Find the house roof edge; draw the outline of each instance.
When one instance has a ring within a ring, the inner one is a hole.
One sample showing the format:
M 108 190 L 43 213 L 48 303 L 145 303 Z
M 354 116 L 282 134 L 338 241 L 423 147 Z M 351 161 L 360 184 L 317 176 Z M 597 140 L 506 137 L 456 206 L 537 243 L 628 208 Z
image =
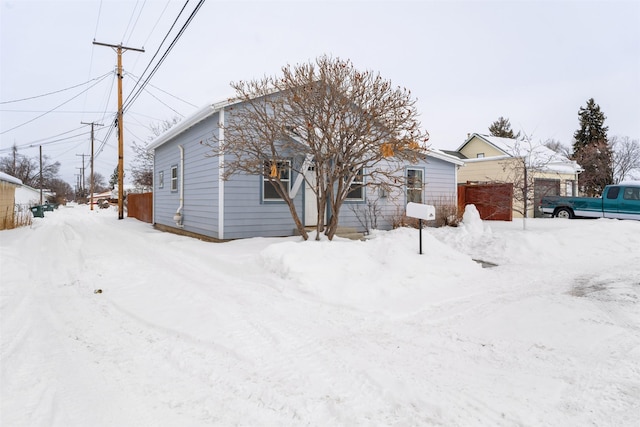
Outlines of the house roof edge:
M 438 149 L 429 149 L 427 153 L 427 156 L 433 157 L 441 160 L 455 164 L 459 166 L 460 166 L 464 165 L 464 161 L 456 157 L 446 153 Z
M 218 112 L 225 107 L 239 102 L 237 99 L 231 98 L 226 99 L 226 100 L 206 105 L 171 128 L 159 136 L 150 143 L 147 148 L 148 152 L 154 150 L 175 137 L 179 135 L 200 122 Z

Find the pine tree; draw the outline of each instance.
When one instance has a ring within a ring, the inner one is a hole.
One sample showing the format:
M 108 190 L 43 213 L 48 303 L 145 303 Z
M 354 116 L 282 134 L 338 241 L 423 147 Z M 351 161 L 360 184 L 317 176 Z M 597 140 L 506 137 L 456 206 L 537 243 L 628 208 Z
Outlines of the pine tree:
M 582 192 L 588 196 L 597 196 L 601 194 L 605 186 L 613 182 L 613 154 L 609 145 L 607 135 L 608 127 L 604 126 L 605 116 L 601 111 L 599 106 L 592 98 L 587 101 L 586 107 L 580 107 L 578 114 L 579 116 L 580 128 L 574 133 L 573 158 L 584 170 L 579 176 L 579 186 Z
M 109 182 L 109 186 L 111 189 L 112 191 L 118 184 L 119 176 L 118 171 L 118 167 L 116 167 L 113 172 L 110 178 Z
M 493 122 L 489 128 L 490 134 L 491 136 L 507 138 L 517 139 L 521 136 L 519 131 L 516 135 L 511 128 L 510 120 L 503 117 L 499 117 L 497 121 Z

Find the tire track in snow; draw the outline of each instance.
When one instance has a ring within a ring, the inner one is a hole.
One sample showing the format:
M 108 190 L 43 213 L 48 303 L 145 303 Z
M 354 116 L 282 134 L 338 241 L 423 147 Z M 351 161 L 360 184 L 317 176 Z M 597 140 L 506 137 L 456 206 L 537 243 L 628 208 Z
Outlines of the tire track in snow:
M 586 399 L 593 400 L 593 405 L 599 408 L 598 412 L 593 411 L 592 417 L 602 423 L 613 422 L 618 425 L 632 425 L 640 413 L 640 352 L 639 330 L 640 332 L 640 318 L 637 314 L 640 303 L 640 272 L 627 270 L 626 265 L 603 273 L 576 277 L 573 289 L 568 293 L 574 297 L 583 299 L 597 307 L 603 314 L 604 318 L 590 318 L 584 320 L 606 328 L 622 327 L 624 331 L 601 337 L 594 337 L 594 344 L 590 352 L 590 357 L 581 363 L 590 365 L 586 370 L 584 366 L 577 367 L 577 374 L 573 378 L 571 392 L 566 395 L 567 406 L 571 410 L 581 411 Z M 638 357 L 629 359 L 625 356 L 635 353 Z M 624 294 L 620 294 L 619 289 L 628 289 Z M 580 373 L 589 372 L 587 376 Z

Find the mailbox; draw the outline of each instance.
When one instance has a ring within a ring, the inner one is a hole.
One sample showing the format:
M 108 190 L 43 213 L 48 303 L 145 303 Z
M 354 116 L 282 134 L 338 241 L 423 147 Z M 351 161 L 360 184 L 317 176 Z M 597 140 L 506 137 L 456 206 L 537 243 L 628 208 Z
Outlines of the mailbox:
M 436 220 L 436 215 L 435 206 L 411 202 L 408 202 L 406 209 L 406 216 L 424 220 Z

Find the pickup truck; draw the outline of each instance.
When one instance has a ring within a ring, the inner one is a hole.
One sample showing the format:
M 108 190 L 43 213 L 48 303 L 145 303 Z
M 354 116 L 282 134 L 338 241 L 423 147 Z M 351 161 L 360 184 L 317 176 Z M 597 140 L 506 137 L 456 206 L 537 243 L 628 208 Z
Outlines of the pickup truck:
M 584 197 L 545 196 L 541 198 L 539 209 L 545 214 L 560 218 L 606 218 L 629 219 L 640 220 L 640 182 L 632 182 L 606 186 L 601 197 L 596 198 Z

